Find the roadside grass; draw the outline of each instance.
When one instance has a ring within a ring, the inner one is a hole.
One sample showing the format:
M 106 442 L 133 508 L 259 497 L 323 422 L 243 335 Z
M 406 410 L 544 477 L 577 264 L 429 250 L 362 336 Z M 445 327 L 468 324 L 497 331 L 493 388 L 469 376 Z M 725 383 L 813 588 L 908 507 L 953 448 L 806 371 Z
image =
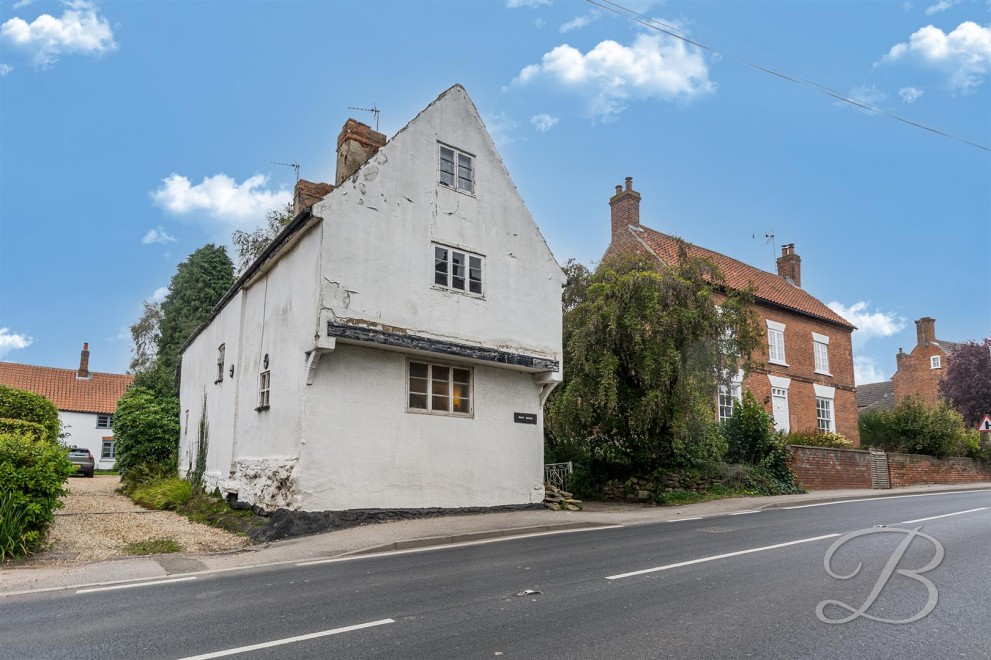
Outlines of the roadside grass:
M 94 475 L 101 476 L 115 475 L 119 475 L 118 471 L 113 469 L 109 470 L 94 469 Z
M 172 539 L 164 538 L 166 539 L 155 539 L 137 542 L 126 545 L 121 549 L 125 554 L 134 555 L 145 555 L 175 553 L 181 551 L 182 547 L 179 543 Z
M 722 486 L 712 486 L 706 492 L 688 491 L 659 492 L 655 496 L 655 502 L 662 506 L 676 506 L 706 502 L 722 499 L 753 496 L 757 494 L 742 488 L 730 488 Z

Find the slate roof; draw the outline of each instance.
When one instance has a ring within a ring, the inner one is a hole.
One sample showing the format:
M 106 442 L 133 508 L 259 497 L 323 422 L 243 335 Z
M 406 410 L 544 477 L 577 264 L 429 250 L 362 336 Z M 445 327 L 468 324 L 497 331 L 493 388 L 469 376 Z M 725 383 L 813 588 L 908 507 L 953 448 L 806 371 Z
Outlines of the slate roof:
M 966 344 L 959 342 L 953 342 L 940 339 L 937 339 L 929 343 L 934 344 L 941 348 L 947 356 L 950 356 Z
M 858 409 L 862 411 L 866 409 L 874 410 L 880 408 L 890 408 L 894 401 L 894 390 L 892 380 L 887 381 L 858 385 L 856 395 Z
M 76 369 L 64 369 L 4 362 L 0 362 L 0 384 L 40 394 L 51 400 L 59 411 L 111 414 L 115 412 L 117 400 L 130 386 L 135 378 L 131 375 L 90 372 L 90 379 L 78 379 Z
M 707 259 L 716 265 L 722 272 L 729 287 L 736 290 L 742 290 L 752 283 L 755 288 L 755 298 L 759 301 L 763 301 L 795 310 L 804 314 L 818 318 L 851 330 L 856 329 L 853 325 L 803 289 L 794 285 L 781 276 L 761 270 L 721 254 L 686 242 L 685 245 L 689 256 Z M 637 229 L 630 228 L 631 232 L 645 242 L 665 264 L 674 264 L 678 258 L 678 238 L 642 226 Z

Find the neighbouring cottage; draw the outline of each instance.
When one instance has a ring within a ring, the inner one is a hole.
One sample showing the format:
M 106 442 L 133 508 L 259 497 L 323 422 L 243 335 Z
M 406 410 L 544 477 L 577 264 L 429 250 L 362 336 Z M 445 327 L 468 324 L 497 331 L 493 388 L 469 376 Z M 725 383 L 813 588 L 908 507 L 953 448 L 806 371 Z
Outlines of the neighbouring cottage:
M 737 290 L 754 286 L 756 309 L 767 332 L 768 343 L 753 360 L 758 364 L 748 376 L 738 375 L 730 391 L 720 392 L 717 413 L 721 421 L 732 414 L 734 399 L 739 400 L 743 390 L 749 390 L 768 408 L 778 429 L 788 431 L 824 430 L 838 432 L 859 446 L 858 420 L 852 349 L 852 333 L 855 327 L 801 287 L 801 260 L 792 243 L 782 246 L 782 254 L 777 260 L 777 275 L 687 242 L 687 255 L 709 260 L 722 270 L 727 286 Z M 632 178 L 628 177 L 611 198 L 611 241 L 604 257 L 639 254 L 654 257 L 663 265 L 678 260 L 678 239 L 641 225 L 639 211 L 641 195 L 632 188 Z
M 953 354 L 962 344 L 935 338 L 935 319 L 931 317 L 924 317 L 915 321 L 917 336 L 917 345 L 907 354 L 900 347 L 896 359 L 896 370 L 891 379 L 895 401 L 910 396 L 919 397 L 932 406 L 939 400 L 938 385 L 944 374 Z
M 68 433 L 64 443 L 89 450 L 96 460 L 96 469 L 113 469 L 115 465 L 115 443 L 112 431 L 112 422 L 118 400 L 131 385 L 134 379 L 133 375 L 90 372 L 89 367 L 90 352 L 85 342 L 80 355 L 80 364 L 77 370 L 0 362 L 0 384 L 40 394 L 53 402 L 57 408 L 64 433 Z
M 561 294 L 566 279 L 516 189 L 471 99 L 459 84 L 445 91 L 390 140 L 358 121 L 348 120 L 338 138 L 335 184 L 300 181 L 295 190 L 295 218 L 237 281 L 182 349 L 180 379 L 181 420 L 180 471 L 203 470 L 205 486 L 264 509 L 339 510 L 378 508 L 479 507 L 540 503 L 543 499 L 543 402 L 562 377 Z
M 858 385 L 857 388 L 857 404 L 859 413 L 869 413 L 892 408 L 895 400 L 893 383 L 889 380 L 880 382 Z

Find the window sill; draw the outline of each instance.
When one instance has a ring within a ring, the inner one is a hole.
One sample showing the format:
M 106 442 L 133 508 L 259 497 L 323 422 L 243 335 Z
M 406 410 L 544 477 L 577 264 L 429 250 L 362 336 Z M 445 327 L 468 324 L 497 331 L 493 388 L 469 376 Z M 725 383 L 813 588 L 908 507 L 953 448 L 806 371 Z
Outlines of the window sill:
M 428 415 L 438 417 L 458 418 L 465 419 L 474 419 L 474 413 L 453 413 L 438 411 L 427 410 L 411 408 L 406 408 L 407 413 L 422 415 Z
M 452 293 L 478 300 L 486 300 L 485 295 L 483 294 L 477 294 L 449 287 L 445 287 L 437 284 L 431 284 L 431 289 L 441 292 Z
M 773 359 L 769 359 L 767 363 L 785 367 L 791 366 L 787 363 L 783 361 Z
M 442 188 L 454 192 L 474 198 L 477 198 L 477 194 L 473 191 L 468 191 L 445 184 L 441 182 L 438 182 L 437 185 Z
M 255 408 L 255 411 L 258 412 L 269 410 L 270 406 L 269 405 L 265 405 L 263 406 L 259 406 Z
M 813 372 L 818 375 L 827 376 L 825 377 L 833 378 L 832 374 L 828 372 L 820 371 L 817 370 Z

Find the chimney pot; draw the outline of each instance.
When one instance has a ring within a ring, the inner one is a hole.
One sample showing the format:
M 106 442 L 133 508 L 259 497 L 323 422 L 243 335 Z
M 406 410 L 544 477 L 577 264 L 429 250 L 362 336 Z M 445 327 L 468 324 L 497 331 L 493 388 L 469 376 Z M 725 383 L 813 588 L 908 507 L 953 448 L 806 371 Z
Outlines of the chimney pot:
M 625 189 L 628 191 L 632 191 L 632 177 L 626 177 L 625 180 Z
M 797 286 L 801 287 L 801 257 L 795 253 L 794 244 L 791 243 L 782 245 L 782 255 L 776 260 L 778 275 L 789 280 Z
M 623 189 L 621 185 L 616 185 L 615 188 L 615 194 L 618 195 L 622 192 Z

